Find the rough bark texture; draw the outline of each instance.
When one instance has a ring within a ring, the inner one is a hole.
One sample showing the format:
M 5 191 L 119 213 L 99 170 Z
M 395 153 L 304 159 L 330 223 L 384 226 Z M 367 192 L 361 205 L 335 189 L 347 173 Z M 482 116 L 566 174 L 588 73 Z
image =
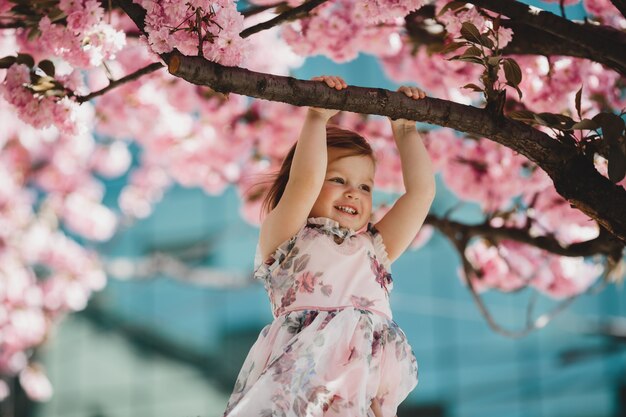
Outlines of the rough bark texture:
M 553 55 L 568 56 L 579 58 L 588 59 L 602 64 L 620 73 L 622 68 L 615 65 L 613 61 L 598 50 L 582 50 L 577 43 L 567 39 L 559 38 L 554 35 L 523 24 L 510 20 L 502 19 L 502 26 L 510 28 L 514 31 L 514 35 L 513 39 L 503 50 L 503 54 L 521 54 L 542 55 L 549 56 Z

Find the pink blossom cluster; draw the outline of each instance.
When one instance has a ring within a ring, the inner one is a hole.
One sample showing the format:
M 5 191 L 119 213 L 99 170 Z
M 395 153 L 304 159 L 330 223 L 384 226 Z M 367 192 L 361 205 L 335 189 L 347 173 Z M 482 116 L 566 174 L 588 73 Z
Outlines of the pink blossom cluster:
M 511 204 L 511 200 L 533 184 L 535 176 L 524 176 L 526 169 L 531 165 L 527 159 L 508 148 L 486 139 L 476 140 L 458 138 L 448 130 L 438 129 L 430 132 L 426 139 L 426 145 L 433 157 L 433 164 L 440 170 L 446 186 L 462 199 L 478 203 L 485 212 L 493 212 L 508 208 Z
M 349 61 L 357 57 L 360 52 L 368 53 L 378 56 L 394 55 L 400 48 L 399 33 L 403 22 L 392 22 L 384 24 L 372 24 L 369 20 L 360 3 L 349 0 L 338 0 L 320 5 L 315 9 L 316 13 L 309 17 L 301 19 L 284 27 L 282 36 L 295 52 L 303 56 L 322 54 L 338 62 Z
M 491 288 L 506 292 L 515 291 L 530 286 L 553 298 L 560 299 L 577 295 L 587 290 L 599 277 L 602 271 L 602 265 L 587 262 L 581 257 L 565 257 L 548 254 L 535 247 L 509 240 L 500 241 L 496 247 L 482 239 L 478 239 L 466 249 L 466 256 L 476 271 L 478 275 L 471 275 L 472 284 L 477 291 L 481 292 Z M 462 271 L 458 271 L 463 283 L 467 279 Z
M 425 48 L 419 48 L 414 54 L 410 54 L 412 48 L 407 40 L 403 40 L 403 45 L 397 54 L 381 58 L 381 62 L 386 73 L 391 79 L 399 83 L 411 82 L 415 83 L 425 90 L 430 95 L 467 104 L 481 96 L 473 91 L 459 88 L 469 83 L 476 83 L 479 79 L 482 70 L 481 66 L 464 62 L 448 60 L 440 54 L 429 55 Z
M 40 365 L 31 362 L 30 356 L 34 347 L 44 342 L 50 335 L 59 320 L 68 312 L 83 309 L 91 293 L 102 288 L 107 281 L 97 256 L 66 236 L 59 228 L 59 220 L 72 230 L 70 223 L 91 216 L 90 225 L 98 230 L 81 229 L 89 239 L 103 229 L 97 227 L 103 220 L 101 211 L 91 212 L 99 207 L 94 204 L 81 208 L 80 213 L 67 213 L 63 211 L 81 192 L 66 193 L 50 191 L 39 202 L 32 186 L 42 190 L 46 186 L 41 177 L 47 168 L 51 149 L 58 153 L 67 152 L 71 146 L 59 139 L 59 134 L 50 130 L 41 132 L 24 125 L 7 110 L 8 105 L 0 100 L 2 120 L 6 129 L 0 133 L 0 231 L 0 306 L 0 374 L 17 375 L 26 393 L 34 400 L 46 400 L 52 393 L 52 389 Z
M 248 52 L 240 66 L 244 67 L 253 71 L 261 72 L 280 75 L 289 75 L 290 69 L 299 67 L 304 63 L 304 58 L 296 54 L 281 36 L 281 29 L 278 25 L 269 29 L 257 33 L 247 39 L 248 45 Z M 268 11 L 246 18 L 244 22 L 246 28 L 271 19 L 276 15 Z M 268 60 L 266 47 L 271 44 L 272 57 Z
M 424 0 L 356 0 L 356 8 L 361 10 L 368 21 L 373 23 L 378 22 L 390 21 L 399 18 L 403 18 L 409 13 L 422 7 L 428 1 Z
M 450 2 L 447 0 L 436 0 L 436 9 L 437 20 L 443 24 L 447 33 L 450 38 L 456 38 L 461 36 L 461 27 L 464 22 L 469 22 L 475 25 L 481 33 L 486 34 L 488 28 L 493 29 L 493 21 L 483 14 L 488 12 L 483 10 L 479 11 L 476 7 L 470 4 L 466 4 L 466 10 L 458 11 L 451 9 L 446 10 L 443 14 L 439 14 L 443 7 Z M 493 35 L 489 34 L 489 36 L 499 48 L 503 48 L 512 40 L 513 32 L 511 29 L 500 26 L 497 31 L 497 40 Z
M 80 68 L 86 68 L 99 66 L 106 60 L 115 58 L 115 54 L 125 45 L 125 33 L 115 29 L 104 20 L 104 10 L 98 0 L 59 0 L 59 8 L 67 15 L 66 24 L 52 22 L 48 16 L 44 16 L 39 23 L 40 36 L 37 43 L 38 48 L 62 58 L 74 66 Z
M 47 97 L 34 93 L 26 87 L 30 82 L 30 68 L 22 64 L 14 64 L 7 70 L 5 79 L 0 86 L 0 96 L 12 105 L 21 119 L 36 128 L 44 128 L 55 125 L 61 132 L 72 135 L 78 134 L 84 127 L 79 124 L 78 103 L 69 97 L 57 97 L 51 96 Z
M 514 57 L 522 69 L 523 76 L 520 88 L 523 92 L 523 102 L 528 109 L 535 112 L 567 112 L 572 115 L 576 115 L 575 102 L 576 92 L 583 86 L 582 109 L 587 112 L 586 116 L 590 117 L 601 111 L 603 104 L 592 97 L 603 96 L 612 107 L 623 108 L 626 104 L 626 100 L 619 85 L 620 81 L 620 75 L 613 71 L 607 71 L 601 64 L 578 58 L 554 56 L 549 59 L 543 56 L 535 56 L 525 55 Z
M 200 13 L 202 17 L 208 16 L 209 23 L 200 28 L 202 37 L 208 33 L 207 39 L 203 44 L 202 53 L 208 59 L 226 65 L 232 66 L 240 64 L 246 52 L 246 44 L 239 34 L 243 28 L 243 16 L 237 11 L 235 1 L 229 0 L 208 1 L 204 0 L 194 0 L 182 2 L 177 0 L 166 0 L 158 2 L 151 0 L 134 0 L 147 11 L 145 22 L 145 28 L 148 35 L 148 41 L 152 51 L 159 54 L 172 51 L 175 47 L 184 55 L 198 55 L 198 33 L 184 30 L 196 22 L 196 11 Z
M 273 0 L 251 0 L 250 3 L 261 6 L 267 6 L 276 5 L 277 3 Z M 291 7 L 296 7 L 300 5 L 305 1 L 303 0 L 287 0 L 287 4 Z

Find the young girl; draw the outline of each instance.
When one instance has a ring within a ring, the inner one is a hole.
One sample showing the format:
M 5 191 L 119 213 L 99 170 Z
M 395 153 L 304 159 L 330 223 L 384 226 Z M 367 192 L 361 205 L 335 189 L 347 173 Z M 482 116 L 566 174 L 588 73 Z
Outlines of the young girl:
M 375 163 L 371 146 L 357 133 L 326 125 L 337 110 L 310 108 L 297 143 L 289 152 L 264 202 L 269 212 L 262 223 L 255 262 L 255 277 L 263 280 L 273 308 L 274 321 L 263 329 L 244 362 L 223 417 L 393 417 L 400 403 L 417 384 L 417 362 L 403 332 L 392 319 L 389 300 L 392 283 L 389 266 L 406 249 L 421 227 L 435 194 L 435 184 L 431 163 L 414 123 L 403 119 L 391 121 L 394 138 L 400 154 L 405 192 L 382 219 L 374 225 L 369 223 L 372 207 L 372 193 Z M 313 78 L 339 90 L 347 87 L 340 77 L 324 76 Z M 418 88 L 402 87 L 398 90 L 415 99 L 423 98 L 426 94 Z

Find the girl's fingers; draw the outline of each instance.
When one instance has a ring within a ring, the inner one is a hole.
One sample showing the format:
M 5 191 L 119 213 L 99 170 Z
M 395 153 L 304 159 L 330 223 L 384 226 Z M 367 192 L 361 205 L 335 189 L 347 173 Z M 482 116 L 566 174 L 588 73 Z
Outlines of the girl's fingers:
M 347 84 L 345 82 L 341 77 L 333 76 L 320 76 L 316 77 L 313 77 L 312 80 L 315 81 L 321 81 L 326 83 L 329 87 L 334 88 L 338 90 L 340 90 L 344 88 L 347 88 Z
M 416 99 L 421 99 L 426 97 L 426 95 L 424 91 L 417 87 L 405 86 L 401 86 L 398 90 L 398 92 L 402 92 L 409 97 Z

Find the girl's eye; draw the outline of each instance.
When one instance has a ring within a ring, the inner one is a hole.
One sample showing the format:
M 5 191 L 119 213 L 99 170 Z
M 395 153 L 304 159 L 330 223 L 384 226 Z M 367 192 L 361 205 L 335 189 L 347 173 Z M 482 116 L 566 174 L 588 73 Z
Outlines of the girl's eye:
M 336 182 L 342 184 L 344 184 L 344 180 L 342 178 L 336 177 L 335 178 L 331 178 L 330 181 Z
M 361 189 L 362 189 L 367 192 L 370 192 L 371 190 L 371 188 L 367 185 L 363 184 L 362 186 L 361 184 Z

